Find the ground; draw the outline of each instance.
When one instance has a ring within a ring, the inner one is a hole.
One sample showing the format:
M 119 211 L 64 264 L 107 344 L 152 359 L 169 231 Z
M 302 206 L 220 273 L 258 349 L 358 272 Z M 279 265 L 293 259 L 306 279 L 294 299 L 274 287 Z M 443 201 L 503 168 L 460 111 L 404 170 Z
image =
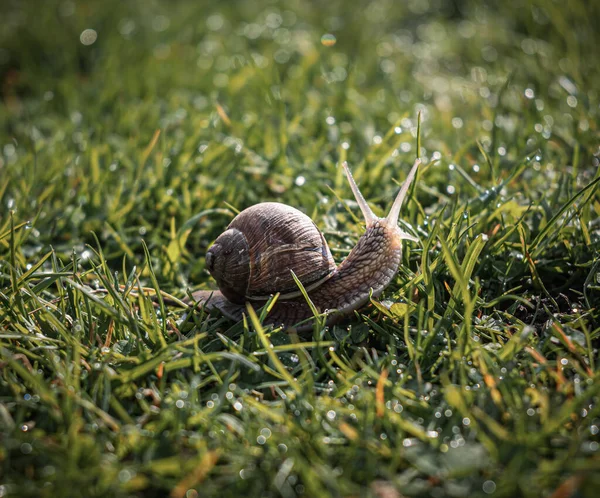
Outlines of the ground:
M 506 2 L 452 1 L 286 2 L 30 1 L 4 0 L 0 12 L 0 496 L 199 496 L 538 497 L 594 496 L 600 484 L 600 358 L 600 252 L 598 2 L 513 0 Z M 262 326 L 256 315 L 237 325 L 218 315 L 189 314 L 175 303 L 193 290 L 215 286 L 205 269 L 204 253 L 237 211 L 261 201 L 280 201 L 306 212 L 324 233 L 337 262 L 343 259 L 365 229 L 340 165 L 346 159 L 376 215 L 385 214 L 417 155 L 424 161 L 401 216 L 403 228 L 421 239 L 405 243 L 400 273 L 383 295 L 342 324 L 298 336 Z

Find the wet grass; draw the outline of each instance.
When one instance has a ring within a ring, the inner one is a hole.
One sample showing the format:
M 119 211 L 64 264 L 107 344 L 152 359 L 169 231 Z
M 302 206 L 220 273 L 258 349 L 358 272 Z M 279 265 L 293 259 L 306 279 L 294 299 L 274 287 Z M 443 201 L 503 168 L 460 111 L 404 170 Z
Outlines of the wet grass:
M 211 2 L 8 2 L 0 6 L 0 443 L 0 496 L 434 496 L 594 496 L 600 484 L 600 358 L 600 259 L 598 7 L 592 2 L 509 2 L 500 7 L 473 2 L 326 2 L 249 2 L 218 6 Z M 234 325 L 219 316 L 188 316 L 168 300 L 144 296 L 158 291 L 182 299 L 190 289 L 212 287 L 202 256 L 236 211 L 261 201 L 278 200 L 306 211 L 325 233 L 337 261 L 342 260 L 364 230 L 338 164 L 347 159 L 376 214 L 385 212 L 417 153 L 425 162 L 402 216 L 422 241 L 406 244 L 399 276 L 381 298 L 342 325 L 299 336 L 261 327 L 259 316 Z

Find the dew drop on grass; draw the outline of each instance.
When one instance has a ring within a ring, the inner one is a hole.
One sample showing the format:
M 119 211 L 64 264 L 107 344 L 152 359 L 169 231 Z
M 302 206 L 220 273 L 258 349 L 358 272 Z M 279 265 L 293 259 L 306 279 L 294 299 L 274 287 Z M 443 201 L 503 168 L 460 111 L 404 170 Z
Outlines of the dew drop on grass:
M 330 47 L 335 45 L 337 41 L 335 35 L 329 33 L 325 34 L 321 37 L 321 43 L 323 46 Z
M 459 129 L 462 128 L 463 124 L 463 120 L 462 119 L 458 117 L 454 117 L 451 121 L 452 125 L 455 129 Z
M 80 38 L 80 42 L 84 45 L 88 46 L 93 44 L 97 39 L 97 32 L 93 29 L 86 29 L 81 33 Z
M 486 494 L 490 494 L 494 493 L 496 489 L 496 485 L 494 481 L 488 480 L 483 483 L 482 489 Z

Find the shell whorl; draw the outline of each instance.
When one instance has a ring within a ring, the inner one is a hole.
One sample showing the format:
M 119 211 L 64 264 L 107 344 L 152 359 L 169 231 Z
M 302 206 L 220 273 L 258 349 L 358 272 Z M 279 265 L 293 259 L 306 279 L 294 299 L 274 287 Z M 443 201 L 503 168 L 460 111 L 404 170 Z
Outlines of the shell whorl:
M 322 282 L 334 272 L 336 267 L 335 262 L 323 235 L 309 217 L 295 208 L 280 203 L 266 202 L 249 207 L 234 218 L 224 233 L 218 237 L 207 253 L 207 268 L 216 281 L 226 297 L 235 303 L 242 304 L 247 300 L 264 301 L 277 292 L 292 298 L 300 294 L 290 271 L 293 271 L 308 289 Z

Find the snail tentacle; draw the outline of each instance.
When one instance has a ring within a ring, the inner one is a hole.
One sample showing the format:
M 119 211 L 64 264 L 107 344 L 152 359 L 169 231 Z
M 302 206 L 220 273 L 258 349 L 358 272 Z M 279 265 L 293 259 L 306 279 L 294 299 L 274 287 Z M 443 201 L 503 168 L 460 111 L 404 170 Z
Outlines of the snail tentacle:
M 374 223 L 378 219 L 372 211 L 367 202 L 364 198 L 357 185 L 355 182 L 350 170 L 346 161 L 344 161 L 342 165 L 357 203 L 362 211 L 367 227 Z

